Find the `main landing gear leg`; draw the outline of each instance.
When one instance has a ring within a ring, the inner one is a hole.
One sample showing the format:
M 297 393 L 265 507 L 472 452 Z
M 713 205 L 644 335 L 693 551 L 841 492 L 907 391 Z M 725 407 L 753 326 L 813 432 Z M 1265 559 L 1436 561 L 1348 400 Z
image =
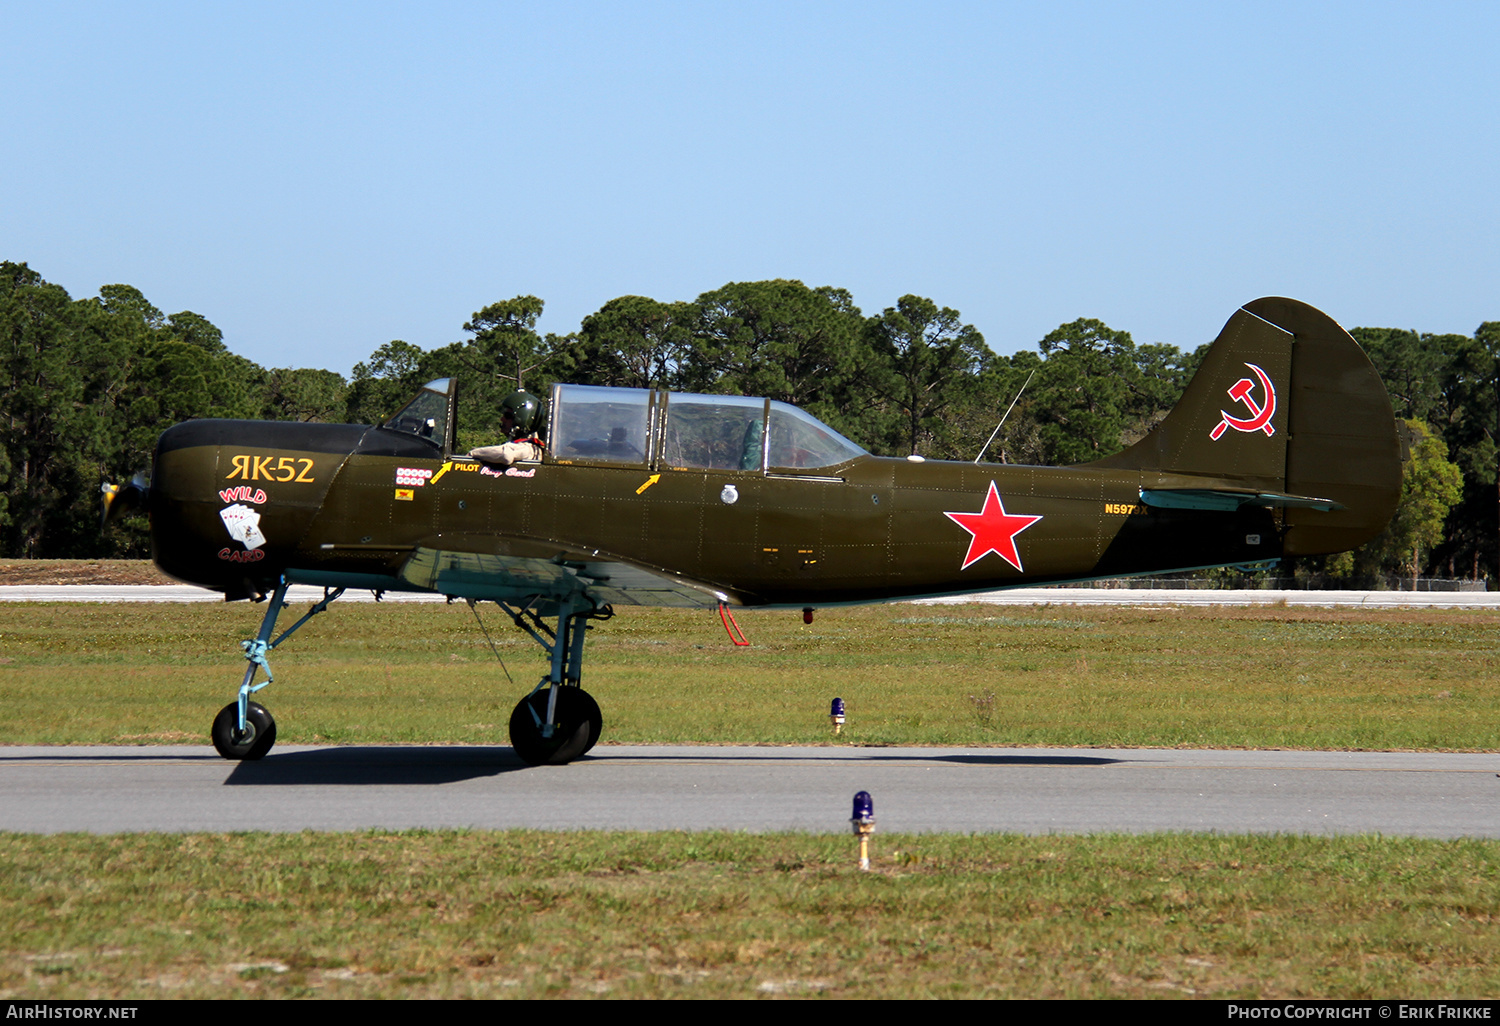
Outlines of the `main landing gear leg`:
M 530 634 L 551 658 L 551 672 L 515 707 L 510 720 L 510 738 L 517 755 L 530 765 L 565 764 L 583 755 L 597 743 L 602 729 L 602 715 L 596 701 L 579 686 L 588 619 L 607 619 L 613 615 L 612 607 L 576 609 L 583 600 L 578 596 L 570 596 L 559 603 L 556 632 L 549 628 L 536 613 L 528 609 L 517 611 L 500 603 L 516 624 Z M 523 620 L 523 613 L 531 619 L 532 625 Z
M 241 642 L 248 664 L 236 701 L 222 708 L 212 724 L 211 735 L 214 746 L 222 757 L 232 760 L 251 761 L 261 759 L 273 747 L 277 728 L 271 715 L 262 705 L 248 700 L 249 696 L 274 681 L 266 655 L 314 616 L 326 610 L 329 604 L 343 594 L 344 589 L 325 589 L 324 597 L 300 619 L 273 641 L 270 640 L 280 613 L 285 605 L 285 596 L 289 583 L 283 576 L 274 590 L 256 638 Z M 259 684 L 253 683 L 258 669 L 264 669 L 267 679 Z

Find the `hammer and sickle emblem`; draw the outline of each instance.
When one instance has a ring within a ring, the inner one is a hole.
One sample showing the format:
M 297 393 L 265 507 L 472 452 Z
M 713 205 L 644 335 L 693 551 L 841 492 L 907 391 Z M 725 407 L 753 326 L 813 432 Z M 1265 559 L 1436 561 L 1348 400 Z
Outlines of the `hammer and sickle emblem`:
M 1263 405 L 1258 405 L 1251 394 L 1255 386 L 1255 381 L 1249 378 L 1242 378 L 1226 391 L 1229 396 L 1247 407 L 1253 416 L 1247 419 L 1236 418 L 1221 410 L 1221 420 L 1212 430 L 1210 436 L 1212 440 L 1218 440 L 1228 427 L 1243 432 L 1263 431 L 1268 437 L 1274 435 L 1274 426 L 1270 423 L 1276 409 L 1276 395 L 1274 386 L 1269 377 L 1261 368 L 1246 362 L 1247 367 L 1257 376 L 1267 398 Z

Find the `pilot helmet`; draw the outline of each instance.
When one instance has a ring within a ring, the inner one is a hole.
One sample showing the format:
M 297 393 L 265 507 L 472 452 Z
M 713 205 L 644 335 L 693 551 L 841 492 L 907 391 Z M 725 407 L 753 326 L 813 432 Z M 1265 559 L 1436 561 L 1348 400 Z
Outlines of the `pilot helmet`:
M 514 422 L 510 435 L 513 440 L 533 436 L 541 426 L 542 418 L 542 403 L 538 398 L 524 391 L 517 390 L 509 394 L 501 403 L 501 415 L 511 414 Z

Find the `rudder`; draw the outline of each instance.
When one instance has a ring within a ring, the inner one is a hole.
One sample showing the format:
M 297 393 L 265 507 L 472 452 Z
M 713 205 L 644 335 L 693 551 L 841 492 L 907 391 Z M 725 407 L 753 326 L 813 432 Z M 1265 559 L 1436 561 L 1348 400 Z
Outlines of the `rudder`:
M 1327 512 L 1305 509 L 1289 509 L 1284 551 L 1288 556 L 1330 553 L 1353 548 L 1376 536 L 1386 527 L 1400 500 L 1402 481 L 1402 449 L 1390 400 L 1379 374 L 1353 338 L 1326 314 L 1306 304 L 1283 298 L 1265 298 L 1246 305 L 1245 309 L 1294 333 L 1290 435 L 1286 473 L 1287 491 L 1299 494 L 1314 494 L 1332 498 L 1344 508 Z

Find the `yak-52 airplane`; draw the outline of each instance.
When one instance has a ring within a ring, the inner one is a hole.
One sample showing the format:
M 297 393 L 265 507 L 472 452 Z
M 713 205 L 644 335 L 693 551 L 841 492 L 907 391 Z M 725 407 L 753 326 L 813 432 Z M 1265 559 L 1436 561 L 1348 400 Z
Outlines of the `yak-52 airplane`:
M 257 637 L 242 643 L 249 663 L 237 697 L 213 722 L 213 744 L 228 759 L 260 759 L 275 742 L 275 721 L 251 696 L 271 681 L 267 652 L 348 588 L 424 592 L 498 604 L 549 654 L 550 671 L 514 709 L 509 736 L 527 763 L 567 763 L 595 745 L 603 723 L 598 705 L 580 686 L 586 631 L 620 605 L 805 608 L 979 592 L 1012 587 L 1254 563 L 1352 549 L 1381 532 L 1400 498 L 1401 451 L 1390 401 L 1378 375 L 1355 341 L 1327 315 L 1294 300 L 1264 297 L 1232 315 L 1176 407 L 1141 441 L 1106 459 L 1064 468 L 877 458 L 794 406 L 758 398 L 570 385 L 552 389 L 541 458 L 502 466 L 455 453 L 455 385 L 435 380 L 389 421 L 379 426 L 202 420 L 179 423 L 160 436 L 149 485 L 105 486 L 107 515 L 141 503 L 150 511 L 153 560 L 167 575 L 240 599 L 271 599 Z M 324 587 L 323 601 L 273 642 L 273 630 L 291 583 Z

